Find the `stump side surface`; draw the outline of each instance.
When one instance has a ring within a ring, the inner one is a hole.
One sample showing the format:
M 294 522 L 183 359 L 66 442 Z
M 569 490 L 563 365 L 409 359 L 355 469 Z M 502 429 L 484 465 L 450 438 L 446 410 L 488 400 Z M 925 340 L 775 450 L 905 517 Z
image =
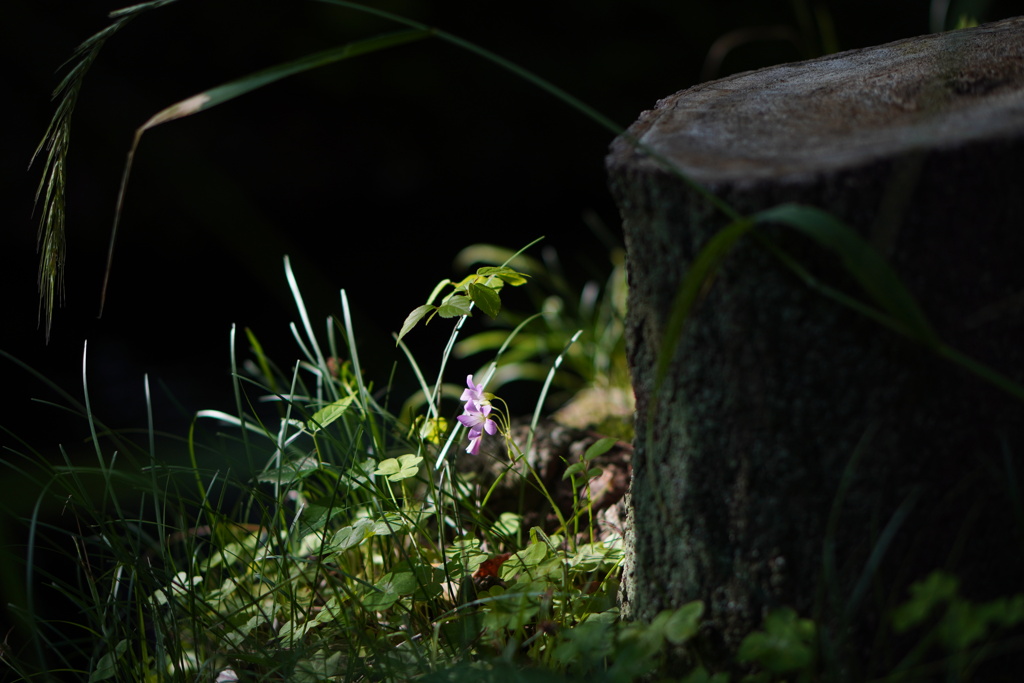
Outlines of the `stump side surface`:
M 665 99 L 614 143 L 608 161 L 611 189 L 622 213 L 629 268 L 628 352 L 637 404 L 637 433 L 624 580 L 624 614 L 644 620 L 698 598 L 707 606 L 703 646 L 716 665 L 726 660 L 770 610 L 784 605 L 820 619 L 821 632 L 857 664 L 893 605 L 905 599 L 908 584 L 939 566 L 954 570 L 981 600 L 1019 590 L 1024 551 L 1007 542 L 1013 516 L 1006 511 L 1010 485 L 1006 459 L 1024 458 L 1024 407 L 927 350 L 816 293 L 749 237 L 730 253 L 689 319 L 667 377 L 656 394 L 654 371 L 676 292 L 689 267 L 728 220 L 697 192 L 631 142 L 638 138 L 745 215 L 790 200 L 818 206 L 836 215 L 878 246 L 948 344 L 1024 383 L 1024 269 L 1018 264 L 1024 247 L 1024 18 L 745 74 L 700 86 Z M 761 229 L 823 283 L 865 300 L 834 257 L 798 235 L 771 227 Z M 859 600 L 851 601 L 877 548 L 882 556 Z M 882 530 L 895 518 L 899 523 L 887 542 Z M 956 57 L 960 70 L 942 70 Z

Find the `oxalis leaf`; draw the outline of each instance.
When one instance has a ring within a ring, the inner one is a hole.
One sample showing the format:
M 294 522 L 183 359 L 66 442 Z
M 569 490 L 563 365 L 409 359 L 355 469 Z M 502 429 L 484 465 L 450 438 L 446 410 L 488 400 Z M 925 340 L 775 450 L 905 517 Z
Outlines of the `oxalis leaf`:
M 502 564 L 500 572 L 502 579 L 511 579 L 519 572 L 525 570 L 529 570 L 536 567 L 547 556 L 548 550 L 547 545 L 542 542 L 536 542 L 531 544 L 525 549 L 514 554 Z
M 958 580 L 953 576 L 941 571 L 934 571 L 926 579 L 913 583 L 909 589 L 912 598 L 897 608 L 892 615 L 894 631 L 901 633 L 922 622 L 938 607 L 956 598 L 958 593 Z
M 113 650 L 107 652 L 101 657 L 94 670 L 88 679 L 89 683 L 98 683 L 109 679 L 115 676 L 117 672 L 117 665 L 127 650 L 128 640 L 120 640 Z
M 783 608 L 772 612 L 766 617 L 763 632 L 750 633 L 742 642 L 736 658 L 742 662 L 753 661 L 758 663 L 767 670 L 777 673 L 784 673 L 805 669 L 813 662 L 814 656 L 813 644 L 815 636 L 813 621 L 798 618 L 797 614 L 790 608 Z
M 388 476 L 389 481 L 396 482 L 413 477 L 417 474 L 419 465 L 423 460 L 423 458 L 414 454 L 405 454 L 395 458 L 391 458 L 381 461 L 374 474 Z
M 699 629 L 700 620 L 704 612 L 704 604 L 700 601 L 694 601 L 684 605 L 676 610 L 665 610 L 659 613 L 651 623 L 650 630 L 661 635 L 670 642 L 677 645 L 682 644 L 696 635 Z

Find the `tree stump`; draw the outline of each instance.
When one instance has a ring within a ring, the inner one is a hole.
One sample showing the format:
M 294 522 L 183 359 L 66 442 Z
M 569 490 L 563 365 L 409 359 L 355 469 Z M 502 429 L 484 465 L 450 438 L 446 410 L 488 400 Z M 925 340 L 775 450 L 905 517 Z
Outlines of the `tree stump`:
M 822 656 L 869 674 L 886 671 L 900 651 L 886 630 L 892 608 L 908 599 L 907 586 L 937 568 L 957 574 L 967 596 L 979 600 L 1024 591 L 1024 405 L 976 376 L 811 289 L 768 250 L 748 237 L 731 252 L 690 315 L 661 389 L 655 394 L 655 365 L 677 288 L 698 253 L 728 221 L 708 200 L 663 166 L 662 158 L 744 215 L 789 201 L 823 208 L 850 225 L 885 257 L 921 306 L 943 341 L 1020 383 L 1024 374 L 1024 17 L 740 74 L 696 86 L 660 101 L 614 142 L 607 161 L 611 188 L 622 214 L 629 266 L 628 351 L 637 403 L 635 454 L 623 598 L 624 614 L 642 620 L 695 599 L 705 601 L 707 620 L 700 643 L 707 661 L 724 666 L 744 635 L 759 627 L 766 612 L 785 605 L 818 622 Z M 866 301 L 835 256 L 782 226 L 768 226 L 763 233 L 826 284 Z

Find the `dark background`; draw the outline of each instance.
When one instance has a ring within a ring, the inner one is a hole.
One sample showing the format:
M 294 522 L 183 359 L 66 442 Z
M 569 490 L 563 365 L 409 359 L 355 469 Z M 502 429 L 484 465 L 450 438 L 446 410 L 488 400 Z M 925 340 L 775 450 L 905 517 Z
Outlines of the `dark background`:
M 110 40 L 87 77 L 73 121 L 69 171 L 65 305 L 56 312 L 50 344 L 38 326 L 36 228 L 32 202 L 41 167 L 26 168 L 55 108 L 49 97 L 76 45 L 108 24 L 107 13 L 127 3 L 92 0 L 5 0 L 0 11 L 0 45 L 4 65 L 2 289 L 4 303 L 0 347 L 80 398 L 83 343 L 87 340 L 90 391 L 96 413 L 115 427 L 145 427 L 143 375 L 148 372 L 156 393 L 157 427 L 181 433 L 199 408 L 232 409 L 228 346 L 230 325 L 253 328 L 269 354 L 287 367 L 298 355 L 287 324 L 298 319 L 285 281 L 281 257 L 289 254 L 318 331 L 327 316 L 338 313 L 341 287 L 359 312 L 357 327 L 368 375 L 384 380 L 395 354 L 389 335 L 442 277 L 454 277 L 451 260 L 461 248 L 481 241 L 517 248 L 544 234 L 579 282 L 608 270 L 608 244 L 588 227 L 583 215 L 594 215 L 618 239 L 617 213 L 606 191 L 603 160 L 611 134 L 547 94 L 475 56 L 434 38 L 290 78 L 205 113 L 153 129 L 143 137 L 129 187 L 104 318 L 96 318 L 118 183 L 134 129 L 162 108 L 211 87 L 301 55 L 399 28 L 373 17 L 317 2 L 254 0 L 186 0 L 141 16 Z M 834 22 L 840 50 L 865 46 L 929 32 L 929 0 L 836 0 L 815 3 L 786 0 L 565 0 L 543 3 L 396 0 L 376 4 L 471 40 L 556 83 L 625 127 L 661 98 L 700 81 L 702 63 L 715 39 L 737 29 L 784 25 L 799 34 L 798 6 L 826 8 Z M 25 452 L 11 432 L 52 458 L 62 443 L 73 458 L 90 459 L 85 423 L 35 399 L 64 403 L 51 388 L 9 360 L 0 358 L 2 447 Z M 779 40 L 746 43 L 729 54 L 717 75 L 815 55 L 815 34 L 804 32 L 801 47 Z M 409 339 L 420 360 L 438 359 L 449 328 L 437 324 Z M 986 20 L 1024 12 L 1021 0 L 987 3 Z M 13 491 L 7 506 L 28 510 L 36 492 Z
M 79 0 L 7 0 L 0 15 L 0 44 L 8 70 L 4 143 L 3 318 L 0 347 L 80 396 L 83 340 L 88 339 L 91 391 L 97 412 L 117 427 L 143 425 L 142 375 L 168 387 L 184 409 L 160 411 L 173 428 L 201 407 L 229 408 L 228 329 L 253 327 L 270 355 L 286 366 L 297 356 L 286 325 L 297 319 L 283 275 L 282 255 L 289 254 L 316 324 L 338 311 L 341 287 L 361 314 L 358 325 L 370 372 L 385 372 L 392 359 L 389 335 L 442 277 L 455 276 L 450 260 L 462 247 L 482 241 L 516 248 L 543 234 L 581 281 L 606 269 L 608 246 L 582 220 L 590 212 L 618 239 L 617 213 L 605 189 L 603 158 L 611 134 L 557 100 L 493 65 L 435 38 L 309 72 L 190 118 L 156 128 L 144 136 L 129 186 L 105 316 L 96 318 L 117 186 L 133 130 L 153 114 L 180 99 L 264 67 L 399 27 L 357 12 L 315 2 L 256 0 L 185 0 L 138 17 L 110 40 L 87 77 L 73 121 L 69 170 L 65 307 L 57 311 L 49 345 L 38 327 L 36 229 L 32 201 L 41 165 L 25 170 L 54 110 L 49 96 L 75 46 L 108 23 L 106 14 L 123 3 Z M 553 81 L 625 127 L 659 98 L 696 83 L 712 41 L 736 29 L 784 26 L 801 34 L 795 7 L 828 9 L 842 50 L 928 32 L 929 0 L 800 2 L 788 0 L 580 0 L 525 7 L 484 2 L 395 0 L 380 6 L 469 39 Z M 28 399 L 54 397 L 43 385 L 7 361 L 1 361 L 5 425 L 41 449 L 57 441 L 59 418 Z M 748 42 L 729 54 L 717 75 L 810 56 L 818 49 L 814 33 L 802 31 L 803 48 L 779 39 Z M 439 357 L 443 329 L 410 340 L 421 359 Z M 1019 1 L 987 3 L 986 19 L 998 19 L 1024 11 Z
M 36 228 L 32 202 L 42 166 L 26 167 L 55 110 L 50 95 L 76 45 L 108 24 L 107 13 L 128 3 L 96 0 L 4 0 L 0 13 L 0 49 L 5 66 L 2 186 L 3 190 L 0 348 L 81 399 L 83 345 L 87 339 L 90 392 L 96 414 L 116 428 L 145 428 L 144 373 L 154 386 L 157 428 L 183 436 L 194 412 L 207 407 L 233 411 L 229 365 L 230 325 L 253 328 L 271 357 L 287 367 L 299 356 L 287 324 L 298 320 L 285 280 L 281 258 L 288 253 L 319 333 L 326 317 L 340 312 L 338 291 L 344 287 L 357 311 L 357 329 L 367 375 L 384 382 L 396 353 L 389 335 L 442 277 L 456 277 L 451 260 L 462 247 L 483 241 L 517 248 L 544 234 L 578 283 L 607 273 L 609 248 L 619 237 L 617 212 L 606 191 L 603 159 L 612 134 L 521 79 L 439 40 L 428 40 L 302 74 L 199 115 L 158 127 L 144 135 L 129 187 L 104 318 L 96 317 L 118 184 L 133 131 L 154 113 L 198 92 L 282 61 L 398 28 L 363 14 L 316 2 L 256 0 L 185 0 L 140 16 L 111 39 L 86 78 L 73 122 L 69 169 L 65 305 L 57 311 L 49 344 L 38 324 Z M 820 50 L 815 34 L 801 31 L 795 8 L 816 5 L 829 11 L 842 50 L 928 33 L 929 0 L 835 0 L 815 3 L 792 0 L 577 0 L 516 4 L 458 0 L 396 0 L 378 5 L 471 40 L 556 83 L 625 127 L 661 98 L 700 81 L 702 64 L 716 39 L 738 29 L 783 26 L 799 35 L 803 46 L 779 40 L 750 42 L 729 53 L 717 75 L 813 56 Z M 0 457 L 16 463 L 30 448 L 55 461 L 62 446 L 75 464 L 94 463 L 85 421 L 44 402 L 67 404 L 52 388 L 14 362 L 0 356 Z M 4 506 L 16 516 L 28 515 L 39 493 L 4 471 Z M 408 338 L 420 361 L 438 360 L 449 326 L 436 324 Z M 1024 1 L 989 2 L 984 18 L 992 20 L 1024 13 Z M 21 544 L 14 527 L 0 523 L 0 544 Z M 585 214 L 608 227 L 610 241 L 590 230 Z M 5 573 L 1 581 L 10 592 L 19 580 Z M 248 356 L 241 333 L 238 353 Z

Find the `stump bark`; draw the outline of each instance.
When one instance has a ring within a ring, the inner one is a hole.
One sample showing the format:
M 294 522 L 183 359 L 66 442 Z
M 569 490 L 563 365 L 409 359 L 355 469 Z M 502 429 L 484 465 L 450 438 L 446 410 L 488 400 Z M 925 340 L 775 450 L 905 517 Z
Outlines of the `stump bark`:
M 900 648 L 885 636 L 890 610 L 907 599 L 907 586 L 936 568 L 955 572 L 975 600 L 1023 591 L 1024 404 L 910 341 L 809 288 L 771 253 L 749 238 L 731 252 L 688 320 L 667 377 L 655 396 L 654 369 L 676 291 L 700 250 L 728 221 L 711 203 L 664 166 L 663 159 L 744 215 L 789 201 L 822 207 L 852 226 L 884 256 L 913 294 L 944 341 L 1020 383 L 1024 376 L 1024 17 L 741 74 L 699 85 L 660 101 L 614 142 L 606 164 L 623 222 L 629 265 L 628 351 L 637 403 L 635 454 L 622 607 L 629 617 L 648 620 L 661 611 L 701 598 L 708 612 L 701 645 L 707 662 L 724 663 L 769 610 L 786 605 L 819 622 L 823 653 L 848 667 L 884 672 Z M 776 226 L 763 233 L 826 284 L 865 300 L 835 257 L 800 236 Z

